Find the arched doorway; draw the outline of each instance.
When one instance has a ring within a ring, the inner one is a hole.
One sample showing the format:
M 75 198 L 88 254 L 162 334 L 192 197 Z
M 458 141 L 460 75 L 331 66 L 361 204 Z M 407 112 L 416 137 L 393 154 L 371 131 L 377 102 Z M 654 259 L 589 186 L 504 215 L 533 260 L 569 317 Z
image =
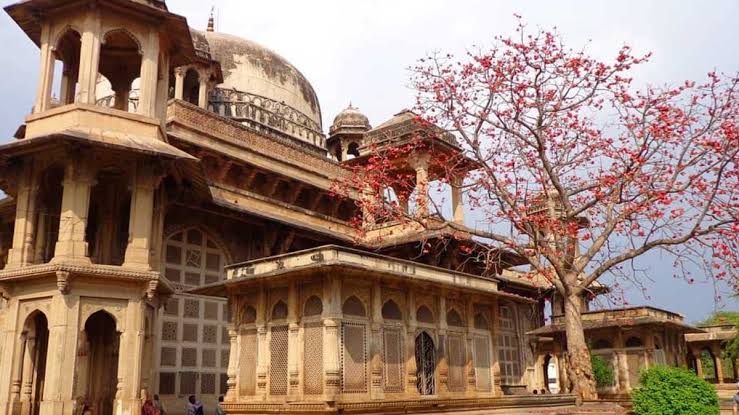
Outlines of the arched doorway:
M 426 332 L 422 332 L 415 338 L 415 351 L 417 374 L 417 390 L 423 395 L 431 395 L 435 394 L 435 349 L 433 340 Z
M 41 312 L 37 311 L 27 318 L 23 334 L 24 348 L 22 368 L 22 390 L 21 402 L 27 405 L 29 413 L 35 415 L 39 413 L 45 381 L 46 366 L 48 347 L 48 340 L 49 334 L 47 317 Z
M 544 360 L 544 364 L 543 369 L 545 386 L 547 391 L 552 394 L 557 394 L 560 392 L 558 366 L 557 358 L 554 356 L 548 354 Z
M 86 402 L 90 407 L 93 414 L 112 415 L 114 407 L 114 401 L 116 396 L 119 346 L 119 334 L 116 330 L 116 323 L 111 315 L 103 311 L 98 311 L 90 316 L 85 324 L 82 345 L 78 367 L 80 378 L 85 380 L 83 393 L 86 398 Z

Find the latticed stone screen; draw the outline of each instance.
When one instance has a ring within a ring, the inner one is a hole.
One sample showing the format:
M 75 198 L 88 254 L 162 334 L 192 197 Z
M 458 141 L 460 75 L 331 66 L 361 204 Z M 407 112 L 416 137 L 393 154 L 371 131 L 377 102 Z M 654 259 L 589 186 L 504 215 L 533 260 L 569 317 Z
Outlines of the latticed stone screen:
M 341 355 L 342 373 L 341 383 L 343 393 L 363 393 L 367 392 L 367 365 L 366 334 L 365 325 L 358 323 L 343 323 L 342 328 L 342 351 Z
M 226 375 L 227 364 L 223 364 L 223 356 L 229 355 L 230 341 L 227 335 L 228 311 L 225 301 L 208 297 L 176 294 L 168 300 L 160 315 L 160 347 L 158 369 L 158 391 L 160 395 L 185 395 L 190 394 L 215 396 L 226 393 L 226 389 L 219 380 Z M 178 290 L 222 280 L 224 276 L 223 267 L 226 261 L 223 251 L 214 240 L 201 230 L 192 228 L 181 231 L 173 235 L 167 240 L 165 252 L 165 275 Z
M 499 314 L 500 330 L 498 340 L 499 360 L 501 375 L 501 380 L 503 384 L 513 385 L 521 383 L 521 357 L 514 316 L 511 308 L 502 305 L 499 309 Z
M 258 350 L 257 345 L 257 335 L 256 330 L 248 330 L 242 335 L 241 342 L 240 364 L 239 367 L 240 372 L 239 381 L 239 387 L 240 395 L 254 395 L 256 387 L 256 377 L 257 355 Z
M 400 329 L 394 328 L 386 328 L 383 332 L 383 343 L 384 349 L 383 353 L 384 373 L 384 390 L 387 392 L 403 392 L 404 378 L 402 344 L 402 333 Z
M 448 387 L 450 391 L 456 391 L 454 392 L 464 391 L 465 383 L 464 369 L 465 365 L 465 350 L 464 339 L 461 334 L 450 334 L 448 337 L 448 363 L 449 367 L 448 372 Z
M 476 380 L 476 387 L 478 391 L 489 392 L 491 389 L 491 377 L 490 340 L 488 336 L 476 335 L 473 339 L 473 355 Z
M 304 347 L 303 360 L 304 394 L 323 394 L 323 324 L 319 322 L 307 324 L 304 329 Z
M 271 332 L 270 349 L 270 394 L 275 395 L 286 395 L 288 387 L 288 326 L 277 326 L 272 328 Z

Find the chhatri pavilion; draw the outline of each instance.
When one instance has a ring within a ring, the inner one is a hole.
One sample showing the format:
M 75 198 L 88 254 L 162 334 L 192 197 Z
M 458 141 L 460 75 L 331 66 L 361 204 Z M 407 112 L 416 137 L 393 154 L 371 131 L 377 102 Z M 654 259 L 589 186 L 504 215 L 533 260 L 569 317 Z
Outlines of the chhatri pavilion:
M 216 32 L 212 20 L 205 31 L 193 29 L 162 0 L 23 0 L 4 9 L 40 50 L 39 75 L 34 104 L 8 144 L 0 145 L 0 188 L 7 196 L 0 201 L 0 401 L 0 414 L 77 415 L 87 408 L 95 415 L 140 414 L 143 400 L 158 393 L 171 415 L 182 413 L 187 395 L 195 394 L 211 409 L 221 394 L 227 414 L 292 413 L 427 413 L 477 409 L 498 414 L 575 405 L 566 377 L 566 353 L 555 299 L 553 324 L 545 325 L 545 298 L 552 298 L 551 287 L 525 272 L 526 260 L 499 248 L 494 267 L 468 255 L 471 233 L 466 232 L 462 193 L 451 187 L 453 222 L 439 222 L 431 230 L 365 215 L 361 231 L 351 221 L 361 216 L 356 203 L 361 194 L 339 199 L 331 189 L 349 174 L 348 164 L 362 163 L 377 143 L 395 144 L 424 129 L 411 111 L 403 111 L 373 128 L 367 117 L 351 106 L 336 116 L 326 135 L 318 96 L 308 80 L 283 57 L 251 41 Z M 618 373 L 610 393 L 628 393 L 638 382 L 637 369 L 655 364 L 688 365 L 704 348 L 719 355 L 721 342 L 737 334 L 730 328 L 699 329 L 686 324 L 679 315 L 650 308 L 587 312 L 586 331 L 598 354 L 606 356 Z M 416 176 L 416 192 L 426 192 L 435 175 L 428 162 L 435 152 L 461 152 L 453 137 L 443 137 L 408 159 L 403 167 Z M 429 215 L 423 200 L 413 207 L 419 216 Z M 736 375 L 735 371 L 716 375 L 718 384 Z

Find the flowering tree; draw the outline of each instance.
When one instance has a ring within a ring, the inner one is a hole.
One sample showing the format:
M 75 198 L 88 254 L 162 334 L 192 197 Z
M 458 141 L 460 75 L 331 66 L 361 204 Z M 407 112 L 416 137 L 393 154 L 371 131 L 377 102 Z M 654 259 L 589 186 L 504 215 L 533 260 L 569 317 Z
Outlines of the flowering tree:
M 476 220 L 487 226 L 465 229 L 498 253 L 503 248 L 527 259 L 532 271 L 545 278 L 564 300 L 564 316 L 570 379 L 575 392 L 584 400 L 597 397 L 581 317 L 582 299 L 597 280 L 605 276 L 635 278 L 635 259 L 652 251 L 660 251 L 673 257 L 676 273 L 692 280 L 689 270 L 701 265 L 701 271 L 738 288 L 739 245 L 739 116 L 738 77 L 710 73 L 704 83 L 688 82 L 675 87 L 648 87 L 639 92 L 632 85 L 631 68 L 648 60 L 650 56 L 635 56 L 628 47 L 622 47 L 612 62 L 601 62 L 583 51 L 565 48 L 559 33 L 540 30 L 529 34 L 522 23 L 513 38 L 497 38 L 492 48 L 469 53 L 459 61 L 450 55 L 432 55 L 411 68 L 417 96 L 418 123 L 433 126 L 431 134 L 454 134 L 460 153 L 428 156 L 435 175 L 431 178 L 462 191 L 468 207 L 474 211 Z M 399 172 L 398 164 L 428 153 L 428 140 L 419 138 L 397 146 L 371 147 L 371 154 L 353 167 L 351 186 L 363 188 L 366 195 L 378 194 L 393 187 L 398 198 L 380 203 L 373 197 L 361 198 L 364 216 L 373 215 L 430 226 L 444 221 L 428 219 L 443 214 L 442 209 L 409 211 L 404 206 L 416 184 L 416 175 Z M 416 189 L 417 205 L 423 203 L 425 189 Z

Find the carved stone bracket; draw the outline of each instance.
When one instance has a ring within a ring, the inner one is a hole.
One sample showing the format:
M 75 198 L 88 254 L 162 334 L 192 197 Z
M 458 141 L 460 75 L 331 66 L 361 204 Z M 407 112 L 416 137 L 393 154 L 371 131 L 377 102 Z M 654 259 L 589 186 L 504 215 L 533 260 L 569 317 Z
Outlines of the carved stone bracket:
M 71 275 L 69 271 L 56 271 L 57 287 L 60 292 L 64 295 L 68 294 L 70 289 L 69 286 L 70 275 Z
M 149 280 L 146 292 L 146 296 L 148 300 L 153 300 L 156 294 L 159 283 L 159 281 L 157 280 Z

